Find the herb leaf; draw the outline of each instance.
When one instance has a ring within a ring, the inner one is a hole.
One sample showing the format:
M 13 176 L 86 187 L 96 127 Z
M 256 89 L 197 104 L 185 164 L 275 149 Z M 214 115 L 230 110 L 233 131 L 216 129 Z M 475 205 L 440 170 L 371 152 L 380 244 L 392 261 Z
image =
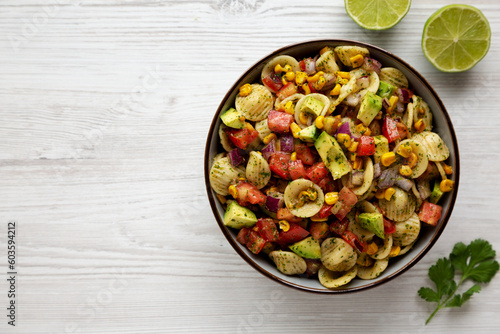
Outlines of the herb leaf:
M 427 287 L 423 287 L 418 290 L 418 293 L 421 298 L 429 302 L 436 302 L 437 306 L 433 312 L 427 320 L 426 325 L 441 308 L 450 307 L 460 307 L 471 298 L 473 294 L 481 292 L 481 287 L 478 283 L 489 283 L 499 269 L 499 264 L 495 259 L 496 253 L 489 242 L 481 239 L 476 239 L 468 245 L 460 242 L 456 244 L 450 254 L 449 258 L 440 258 L 434 265 L 430 267 L 428 273 L 429 277 L 435 284 L 437 290 Z M 462 294 L 456 292 L 463 282 L 468 279 L 476 283 Z M 462 273 L 458 285 L 454 279 L 455 271 Z

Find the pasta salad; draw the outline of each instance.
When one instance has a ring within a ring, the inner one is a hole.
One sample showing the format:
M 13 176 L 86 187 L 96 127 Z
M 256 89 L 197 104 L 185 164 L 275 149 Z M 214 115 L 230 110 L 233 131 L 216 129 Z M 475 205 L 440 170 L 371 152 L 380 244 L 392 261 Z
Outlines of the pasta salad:
M 382 66 L 365 48 L 357 46 L 325 46 L 317 55 L 301 59 L 285 55 L 276 56 L 263 67 L 260 82 L 246 83 L 240 87 L 233 106 L 220 114 L 221 124 L 218 131 L 221 149 L 211 163 L 209 178 L 211 187 L 225 208 L 224 224 L 237 231 L 237 241 L 254 253 L 268 257 L 282 274 L 317 277 L 322 285 L 331 289 L 343 286 L 355 278 L 366 280 L 377 278 L 387 267 L 391 258 L 404 255 L 416 241 L 423 225 L 434 226 L 440 221 L 442 208 L 439 203 L 443 194 L 454 190 L 453 168 L 445 163 L 450 154 L 445 142 L 433 129 L 432 113 L 427 103 L 413 92 L 404 73 L 395 68 Z

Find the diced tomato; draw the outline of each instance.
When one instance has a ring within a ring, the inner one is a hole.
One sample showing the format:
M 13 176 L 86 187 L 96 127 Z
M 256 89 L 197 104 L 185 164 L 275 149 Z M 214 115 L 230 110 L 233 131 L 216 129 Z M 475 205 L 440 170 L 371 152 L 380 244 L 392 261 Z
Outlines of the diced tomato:
M 330 231 L 340 235 L 346 231 L 349 223 L 350 222 L 347 219 L 336 221 L 330 224 Z
M 356 194 L 355 195 L 353 191 L 348 188 L 344 186 L 339 193 L 339 198 L 338 202 L 334 205 L 338 205 L 341 207 L 335 215 L 339 220 L 343 220 L 348 213 L 350 212 L 357 202 L 358 200 Z
M 283 86 L 283 84 L 281 78 L 276 73 L 272 72 L 269 75 L 262 79 L 263 84 L 273 93 L 275 93 L 279 91 Z
M 256 231 L 251 230 L 248 235 L 248 240 L 246 244 L 247 247 L 252 253 L 257 254 L 263 249 L 266 244 L 266 240 L 260 236 Z
M 288 231 L 286 232 L 285 233 L 282 229 L 279 233 L 279 237 L 278 242 L 281 245 L 287 245 L 292 243 L 297 242 L 303 239 L 309 235 L 308 231 L 297 224 L 289 222 L 290 227 Z
M 367 244 L 363 241 L 358 238 L 357 235 L 350 231 L 347 230 L 342 233 L 342 238 L 354 248 L 361 252 L 365 252 L 367 247 Z
M 375 142 L 373 137 L 371 136 L 361 136 L 359 140 L 359 142 L 358 147 L 356 152 L 358 156 L 366 156 L 373 155 L 375 152 Z
M 309 230 L 311 235 L 317 240 L 319 240 L 323 238 L 328 234 L 329 230 L 329 224 L 326 222 L 312 222 L 310 227 Z
M 328 174 L 327 176 L 317 183 L 317 185 L 325 192 L 323 193 L 333 192 L 335 188 L 333 178 L 332 180 L 331 174 Z
M 309 179 L 315 183 L 319 183 L 321 180 L 327 176 L 329 172 L 324 163 L 322 161 L 316 163 L 310 167 L 306 170 L 306 174 Z
M 277 98 L 281 100 L 282 101 L 286 98 L 295 94 L 299 92 L 298 91 L 297 88 L 295 84 L 291 82 L 289 82 L 289 83 L 282 87 L 276 94 Z
M 251 229 L 246 227 L 242 227 L 244 228 L 241 228 L 237 235 L 236 239 L 240 244 L 245 245 L 248 241 L 248 236 Z
M 387 116 L 386 116 L 383 121 L 382 131 L 383 135 L 387 138 L 389 143 L 393 142 L 394 141 L 400 137 L 399 132 L 397 126 L 397 122 L 391 118 Z
M 294 121 L 294 116 L 286 113 L 274 110 L 270 110 L 267 120 L 269 129 L 273 132 L 280 133 L 286 133 L 290 132 L 290 126 Z
M 295 151 L 298 159 L 302 160 L 303 163 L 307 165 L 313 165 L 316 161 L 316 157 L 313 153 L 313 152 L 305 143 L 299 142 L 300 143 L 295 143 Z
M 442 213 L 442 207 L 439 205 L 431 203 L 425 200 L 421 207 L 418 215 L 420 220 L 428 224 L 433 226 L 437 225 L 438 222 L 441 217 Z
M 303 219 L 299 217 L 295 216 L 290 212 L 288 208 L 284 207 L 285 208 L 280 208 L 277 213 L 277 219 L 280 220 L 285 220 L 289 222 L 290 223 L 299 223 L 303 221 Z
M 315 62 L 313 58 L 309 57 L 304 59 L 299 62 L 299 65 L 302 71 L 306 72 L 309 75 L 311 75 L 315 73 L 316 71 L 316 67 Z
M 331 208 L 332 210 L 333 205 L 329 205 L 325 203 L 323 203 L 323 205 L 319 212 L 313 217 L 315 217 L 321 219 L 323 219 L 329 217 L 332 213 Z
M 397 129 L 399 134 L 399 139 L 403 140 L 404 139 L 408 136 L 408 130 L 406 126 L 401 122 L 396 122 Z
M 252 141 L 258 137 L 259 133 L 254 129 L 250 130 L 246 127 L 242 129 L 235 129 L 229 128 L 225 130 L 231 142 L 237 147 L 241 149 L 245 150 Z
M 288 170 L 291 179 L 294 180 L 301 178 L 305 178 L 306 176 L 306 171 L 304 166 L 301 160 L 299 159 L 298 159 L 294 161 L 291 160 L 289 161 Z
M 395 224 L 391 221 L 387 219 L 384 216 L 383 220 L 384 226 L 384 233 L 387 234 L 392 234 L 396 232 L 396 228 Z
M 256 225 L 258 230 L 259 235 L 267 241 L 273 242 L 278 240 L 279 234 L 276 225 L 275 221 L 271 218 L 262 218 L 257 221 Z
M 290 177 L 288 170 L 288 166 L 290 159 L 291 154 L 279 151 L 271 155 L 270 159 L 269 160 L 269 164 L 271 171 L 275 173 L 278 176 L 284 179 L 289 179 Z
M 247 182 L 239 182 L 236 186 L 237 192 L 238 194 L 236 199 L 239 204 L 243 206 L 247 206 L 249 204 L 262 204 L 266 203 L 267 197 L 255 186 Z

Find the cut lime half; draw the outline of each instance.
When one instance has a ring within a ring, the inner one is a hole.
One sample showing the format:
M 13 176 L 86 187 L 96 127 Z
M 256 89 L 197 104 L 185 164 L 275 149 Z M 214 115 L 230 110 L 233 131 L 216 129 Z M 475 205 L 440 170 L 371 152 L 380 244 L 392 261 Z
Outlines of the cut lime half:
M 487 53 L 490 47 L 491 33 L 490 27 L 488 21 L 482 12 L 478 9 L 474 7 L 466 5 L 450 5 L 442 8 L 433 14 L 427 21 L 424 27 L 422 41 L 422 49 L 424 54 L 431 63 L 438 69 L 444 72 L 462 72 L 470 69 L 476 65 Z
M 406 15 L 410 8 L 411 0 L 345 0 L 345 8 L 347 13 L 357 24 L 366 29 L 373 30 L 383 30 L 388 29 L 396 25 Z

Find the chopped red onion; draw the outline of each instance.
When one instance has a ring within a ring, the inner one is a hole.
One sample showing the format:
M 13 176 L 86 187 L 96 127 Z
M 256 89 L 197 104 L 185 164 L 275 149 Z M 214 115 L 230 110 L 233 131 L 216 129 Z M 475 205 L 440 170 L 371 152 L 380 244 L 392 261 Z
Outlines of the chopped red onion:
M 269 160 L 269 157 L 276 152 L 276 141 L 273 139 L 263 148 L 261 152 L 266 160 Z
M 358 170 L 353 172 L 351 178 L 351 182 L 353 186 L 359 186 L 363 184 L 364 180 L 364 171 L 360 171 Z
M 238 148 L 235 148 L 228 153 L 228 158 L 231 165 L 235 166 L 235 167 L 241 164 L 245 161 L 245 151 L 242 150 Z
M 277 212 L 279 209 L 284 207 L 284 205 L 283 194 L 279 192 L 268 195 L 266 201 L 266 206 L 269 211 L 273 212 Z
M 413 181 L 402 177 L 398 177 L 395 182 L 395 185 L 407 192 L 410 191 L 414 183 L 413 182 Z
M 369 85 L 370 81 L 368 76 L 362 76 L 356 80 L 356 85 L 359 87 L 363 88 L 367 88 Z
M 409 89 L 403 88 L 398 88 L 397 91 L 397 95 L 399 99 L 400 102 L 405 103 L 409 103 L 413 94 Z
M 349 95 L 345 98 L 344 103 L 346 104 L 353 107 L 358 105 L 361 99 L 360 94 L 359 94 L 354 93 Z
M 311 58 L 306 58 L 305 60 L 304 58 L 305 69 L 305 73 L 306 71 L 307 75 L 313 75 L 316 71 L 316 66 L 315 61 Z
M 386 189 L 394 185 L 395 182 L 398 176 L 398 166 L 394 166 L 396 167 L 389 168 L 381 172 L 381 174 L 378 181 L 378 187 L 381 189 Z
M 294 139 L 292 135 L 282 135 L 280 139 L 280 150 L 284 152 L 290 153 L 294 151 Z
M 402 104 L 402 102 L 398 100 L 397 104 L 396 102 L 395 112 L 397 113 L 401 113 L 405 112 L 405 106 L 403 102 Z
M 391 105 L 389 100 L 386 96 L 386 98 L 383 98 L 382 103 L 382 105 L 384 109 L 388 109 Z
M 274 89 L 268 85 L 266 85 L 266 80 L 263 81 L 265 86 L 272 92 L 275 93 L 284 85 L 280 76 L 273 72 L 271 72 L 267 77 L 274 85 L 277 89 L 278 90 Z
M 381 170 L 381 165 L 380 163 L 376 163 L 376 165 L 375 163 L 373 167 L 374 169 L 373 174 L 373 178 L 376 179 L 380 176 L 382 171 Z
M 343 122 L 338 128 L 336 134 L 338 134 L 342 133 L 351 135 L 350 127 L 349 122 Z
M 373 71 L 374 71 L 378 74 L 379 74 L 382 66 L 382 64 L 378 61 L 372 58 L 365 57 L 364 60 L 362 67 L 364 70 Z

